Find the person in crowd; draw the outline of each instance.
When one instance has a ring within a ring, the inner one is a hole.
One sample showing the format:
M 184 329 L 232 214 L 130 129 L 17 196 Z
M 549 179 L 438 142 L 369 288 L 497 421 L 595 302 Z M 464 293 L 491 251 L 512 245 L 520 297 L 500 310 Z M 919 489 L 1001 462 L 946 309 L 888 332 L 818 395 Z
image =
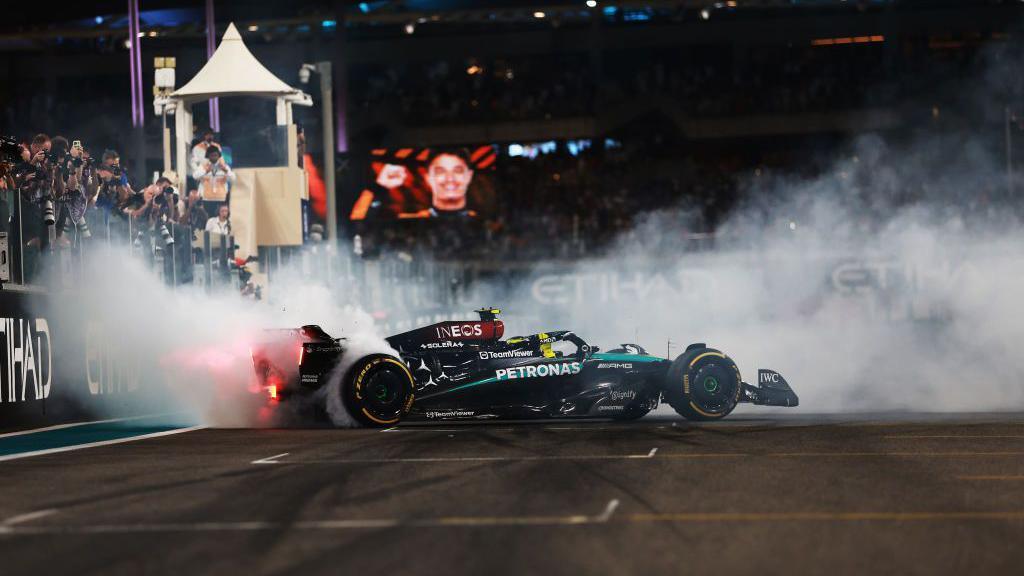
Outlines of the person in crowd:
M 217 216 L 209 218 L 206 223 L 205 230 L 211 233 L 226 235 L 231 235 L 230 210 L 227 204 L 221 204 L 218 209 Z
M 212 145 L 207 148 L 205 160 L 201 166 L 192 173 L 203 200 L 208 203 L 222 203 L 229 199 L 230 185 L 235 181 L 235 175 L 223 157 L 219 146 Z M 208 209 L 213 208 L 208 205 Z
M 215 141 L 215 134 L 212 129 L 208 128 L 203 131 L 202 136 L 191 149 L 191 154 L 189 163 L 191 171 L 194 173 L 202 167 L 207 158 L 207 152 L 209 148 L 214 146 L 220 149 L 220 144 Z

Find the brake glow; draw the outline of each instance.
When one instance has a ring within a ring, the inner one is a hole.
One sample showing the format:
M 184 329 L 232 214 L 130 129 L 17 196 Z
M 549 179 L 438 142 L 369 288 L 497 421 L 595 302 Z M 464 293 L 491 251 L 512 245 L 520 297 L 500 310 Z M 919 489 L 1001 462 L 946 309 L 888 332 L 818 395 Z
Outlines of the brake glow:
M 275 401 L 278 400 L 278 389 L 277 385 L 267 385 L 267 391 L 270 399 Z
M 303 364 L 304 352 L 305 351 L 304 346 L 300 346 L 298 363 L 300 367 Z

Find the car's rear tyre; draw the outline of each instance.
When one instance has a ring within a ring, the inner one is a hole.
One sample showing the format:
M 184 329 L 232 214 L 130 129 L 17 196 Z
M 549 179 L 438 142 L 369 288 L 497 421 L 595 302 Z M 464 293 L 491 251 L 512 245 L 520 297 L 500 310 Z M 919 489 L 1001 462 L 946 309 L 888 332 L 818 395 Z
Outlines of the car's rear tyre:
M 398 423 L 402 417 L 412 407 L 414 388 L 413 377 L 404 362 L 396 357 L 381 354 L 367 356 L 357 361 L 351 368 L 345 378 L 341 393 L 345 407 L 351 416 L 360 423 L 367 426 L 392 426 Z
M 723 353 L 717 350 L 703 347 L 688 350 L 674 361 L 667 374 L 663 398 L 679 414 L 688 420 L 701 421 L 719 420 L 730 414 L 739 401 L 742 381 L 739 370 L 734 362 Z

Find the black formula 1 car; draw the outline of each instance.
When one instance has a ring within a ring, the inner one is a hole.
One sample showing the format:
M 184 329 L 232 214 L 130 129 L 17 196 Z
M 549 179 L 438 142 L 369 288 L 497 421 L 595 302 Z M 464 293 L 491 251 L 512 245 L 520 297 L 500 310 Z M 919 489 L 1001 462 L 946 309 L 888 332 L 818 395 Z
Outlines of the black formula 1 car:
M 725 354 L 702 343 L 691 344 L 674 361 L 648 354 L 641 346 L 629 343 L 604 353 L 570 331 L 557 331 L 503 339 L 504 326 L 496 309 L 481 309 L 479 321 L 452 321 L 438 323 L 386 338 L 398 355 L 373 354 L 348 359 L 347 340 L 332 338 L 316 325 L 280 332 L 252 351 L 258 386 L 274 402 L 323 388 L 335 366 L 347 366 L 336 389 L 326 391 L 338 395 L 349 414 L 365 426 L 393 426 L 401 420 L 460 420 L 594 417 L 627 420 L 642 417 L 664 401 L 688 420 L 717 420 L 729 415 L 738 403 L 796 407 L 799 399 L 779 372 L 759 369 L 756 386 L 743 382 L 737 365 Z

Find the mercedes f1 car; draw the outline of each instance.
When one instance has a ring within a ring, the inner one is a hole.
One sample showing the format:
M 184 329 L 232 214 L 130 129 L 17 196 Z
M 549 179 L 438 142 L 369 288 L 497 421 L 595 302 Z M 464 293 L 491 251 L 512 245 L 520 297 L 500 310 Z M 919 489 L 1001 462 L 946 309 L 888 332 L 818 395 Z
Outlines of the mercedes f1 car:
M 504 327 L 496 309 L 482 309 L 478 321 L 445 321 L 386 338 L 396 354 L 371 354 L 358 358 L 345 358 L 350 352 L 346 338 L 332 338 L 316 325 L 282 332 L 252 350 L 258 390 L 264 390 L 271 402 L 279 402 L 326 387 L 330 375 L 338 365 L 348 367 L 328 394 L 337 394 L 350 415 L 366 426 L 393 426 L 401 420 L 461 420 L 595 417 L 626 420 L 640 418 L 665 401 L 685 419 L 703 421 L 723 419 L 740 403 L 796 407 L 799 399 L 779 372 L 759 369 L 756 386 L 743 381 L 736 363 L 725 354 L 702 343 L 691 344 L 674 361 L 652 355 L 634 343 L 603 352 L 570 331 L 556 331 L 503 339 Z

